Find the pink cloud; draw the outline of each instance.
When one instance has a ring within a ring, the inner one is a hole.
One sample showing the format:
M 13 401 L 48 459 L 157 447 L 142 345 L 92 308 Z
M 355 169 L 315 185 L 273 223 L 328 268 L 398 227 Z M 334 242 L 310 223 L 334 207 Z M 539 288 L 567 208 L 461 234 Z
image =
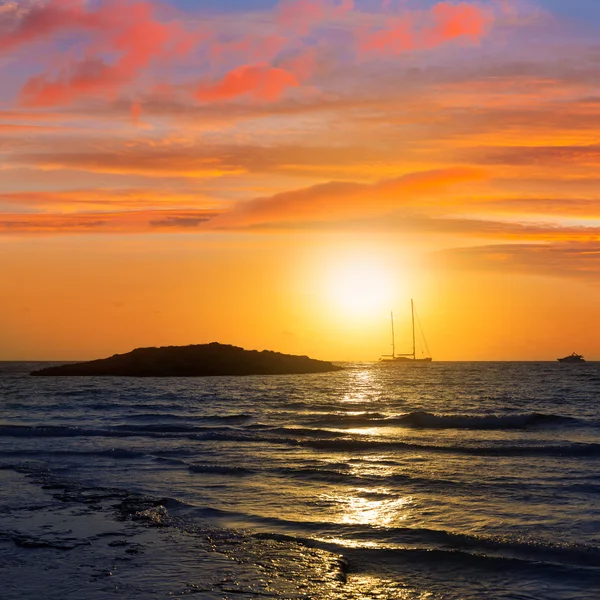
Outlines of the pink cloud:
M 494 18 L 493 13 L 477 4 L 465 2 L 454 3 L 450 2 L 440 2 L 427 11 L 418 11 L 408 12 L 401 16 L 391 17 L 385 27 L 373 32 L 364 33 L 360 36 L 359 49 L 364 52 L 382 55 L 397 55 L 408 51 L 429 49 L 454 40 L 477 42 L 485 35 Z
M 7 11 L 0 15 L 0 30 L 9 30 L 0 37 L 0 53 L 12 50 L 22 45 L 43 40 L 58 32 L 68 30 L 93 29 L 101 25 L 100 14 L 86 11 L 84 0 L 50 0 L 45 4 L 35 5 L 20 18 L 17 11 Z
M 461 37 L 477 42 L 482 38 L 493 19 L 491 13 L 474 4 L 463 2 L 456 4 L 448 2 L 441 2 L 433 7 L 431 12 L 436 23 L 429 33 L 429 44 L 436 45 Z
M 45 73 L 29 79 L 22 88 L 19 100 L 20 105 L 30 107 L 51 106 L 69 104 L 82 97 L 93 95 L 113 97 L 124 87 L 130 85 L 154 59 L 179 56 L 188 52 L 194 41 L 178 22 L 162 23 L 155 17 L 155 9 L 151 3 L 141 0 L 128 0 L 124 2 L 109 0 L 102 3 L 95 12 L 86 12 L 81 0 L 50 0 L 47 5 L 28 14 L 10 40 L 7 47 L 36 40 L 52 34 L 62 29 L 75 29 L 94 33 L 89 44 L 86 58 L 73 63 L 54 77 Z M 102 54 L 115 53 L 119 56 L 114 62 L 106 62 Z
M 289 89 L 298 87 L 323 73 L 351 60 L 352 52 L 342 53 L 330 42 L 330 29 L 316 29 L 321 25 L 336 24 L 345 44 L 357 46 L 359 55 L 392 57 L 409 50 L 434 48 L 452 40 L 476 42 L 486 33 L 494 17 L 494 12 L 475 1 L 440 1 L 428 10 L 411 10 L 392 4 L 381 9 L 394 15 L 359 12 L 352 0 L 284 0 L 275 8 L 268 26 L 254 27 L 250 22 L 242 33 L 227 20 L 217 21 L 212 31 L 165 16 L 174 13 L 155 0 L 40 0 L 27 8 L 0 12 L 0 53 L 12 51 L 22 46 L 43 43 L 41 49 L 50 65 L 46 71 L 30 78 L 21 88 L 18 99 L 19 106 L 32 108 L 66 106 L 87 98 L 114 100 L 125 97 L 134 102 L 132 118 L 137 123 L 138 103 L 152 89 L 176 90 L 203 103 L 244 97 L 264 101 L 278 101 Z M 175 66 L 184 57 L 195 60 L 201 71 L 194 81 L 183 81 L 186 71 Z M 64 32 L 77 41 L 79 55 L 69 63 L 65 63 Z M 210 77 L 206 74 L 207 64 L 221 68 Z M 314 38 L 308 43 L 304 36 L 309 31 Z M 174 67 L 168 71 L 155 68 L 167 65 Z
M 214 83 L 202 83 L 196 91 L 196 98 L 201 101 L 220 101 L 233 99 L 241 96 L 248 95 L 258 100 L 269 101 L 277 100 L 289 88 L 299 86 L 299 82 L 294 75 L 287 70 L 266 65 L 246 65 L 235 68 L 219 81 Z

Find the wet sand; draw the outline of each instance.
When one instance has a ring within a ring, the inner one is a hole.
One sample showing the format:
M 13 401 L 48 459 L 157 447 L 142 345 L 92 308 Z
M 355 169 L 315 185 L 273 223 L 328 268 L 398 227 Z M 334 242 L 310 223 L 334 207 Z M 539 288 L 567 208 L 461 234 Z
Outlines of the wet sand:
M 87 489 L 62 482 L 46 473 L 33 469 L 19 472 L 11 469 L 0 470 L 0 486 L 4 490 L 1 508 L 0 547 L 1 577 L 4 600 L 28 598 L 91 600 L 116 596 L 126 598 L 162 598 L 192 594 L 208 599 L 272 597 L 297 598 L 338 598 L 345 597 L 346 563 L 340 556 L 289 541 L 282 541 L 225 530 L 208 528 L 191 531 L 170 517 L 162 501 L 114 489 Z

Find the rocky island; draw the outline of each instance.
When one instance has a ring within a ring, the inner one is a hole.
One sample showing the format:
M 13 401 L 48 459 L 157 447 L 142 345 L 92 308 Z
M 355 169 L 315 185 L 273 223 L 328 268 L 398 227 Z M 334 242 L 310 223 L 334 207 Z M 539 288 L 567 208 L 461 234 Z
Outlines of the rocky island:
M 294 356 L 271 351 L 249 351 L 239 347 L 214 342 L 209 344 L 182 346 L 139 348 L 125 354 L 118 354 L 108 358 L 79 363 L 72 363 L 46 368 L 32 372 L 32 376 L 119 376 L 142 377 L 190 377 L 295 374 L 321 373 L 341 370 L 341 368 L 329 362 L 312 359 L 306 356 Z

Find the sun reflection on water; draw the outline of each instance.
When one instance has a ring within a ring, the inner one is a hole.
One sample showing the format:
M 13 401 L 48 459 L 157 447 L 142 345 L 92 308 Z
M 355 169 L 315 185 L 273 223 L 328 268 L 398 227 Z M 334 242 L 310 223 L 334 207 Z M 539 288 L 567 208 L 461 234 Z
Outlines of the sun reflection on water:
M 380 428 L 372 427 L 364 427 L 362 428 L 355 428 L 340 430 L 336 431 L 343 431 L 346 433 L 361 435 L 379 436 L 384 435 Z
M 405 583 L 401 581 L 395 581 L 374 576 L 367 574 L 357 574 L 349 577 L 348 582 L 348 586 L 353 590 L 369 593 L 358 597 L 365 598 L 375 598 L 383 600 L 389 600 L 393 598 L 395 600 L 430 600 L 434 598 L 434 594 L 428 591 L 420 590 L 410 587 Z
M 349 494 L 324 494 L 320 495 L 320 500 L 336 506 L 338 511 L 338 522 L 347 525 L 362 525 L 377 528 L 389 527 L 410 519 L 413 500 L 410 496 L 399 497 L 394 493 L 385 488 L 361 488 L 352 490 Z M 360 541 L 361 547 L 365 547 L 365 542 Z
M 372 371 L 366 370 L 360 370 L 353 373 L 348 380 L 348 391 L 341 397 L 341 402 L 358 404 L 368 402 L 373 402 L 379 398 L 379 387 L 376 380 L 373 376 Z
M 341 402 L 348 403 L 353 403 L 358 404 L 370 400 L 367 393 L 358 391 L 352 391 L 354 392 L 345 394 L 341 400 Z
M 368 496 L 374 492 L 382 494 L 380 490 L 360 490 L 367 495 L 350 496 L 339 500 L 344 504 L 345 512 L 342 518 L 342 523 L 346 524 L 369 525 L 376 527 L 384 527 L 389 526 L 398 521 L 404 521 L 409 517 L 407 509 L 411 503 L 411 499 L 407 497 L 372 498 Z
M 379 549 L 383 547 L 381 543 L 370 541 L 365 541 L 341 537 L 329 536 L 322 537 L 316 536 L 314 540 L 328 544 L 333 544 L 341 546 L 345 548 Z

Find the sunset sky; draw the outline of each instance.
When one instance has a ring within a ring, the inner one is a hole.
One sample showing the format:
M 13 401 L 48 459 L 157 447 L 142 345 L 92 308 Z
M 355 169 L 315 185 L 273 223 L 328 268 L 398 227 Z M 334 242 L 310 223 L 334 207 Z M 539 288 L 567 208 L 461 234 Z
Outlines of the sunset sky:
M 410 351 L 410 298 L 414 299 L 434 360 L 552 360 L 575 351 L 600 361 L 600 2 L 596 0 L 219 0 L 0 0 L 0 359 L 91 359 L 144 346 L 220 342 L 335 360 L 375 360 L 391 351 L 388 313 L 395 312 L 397 352 Z

